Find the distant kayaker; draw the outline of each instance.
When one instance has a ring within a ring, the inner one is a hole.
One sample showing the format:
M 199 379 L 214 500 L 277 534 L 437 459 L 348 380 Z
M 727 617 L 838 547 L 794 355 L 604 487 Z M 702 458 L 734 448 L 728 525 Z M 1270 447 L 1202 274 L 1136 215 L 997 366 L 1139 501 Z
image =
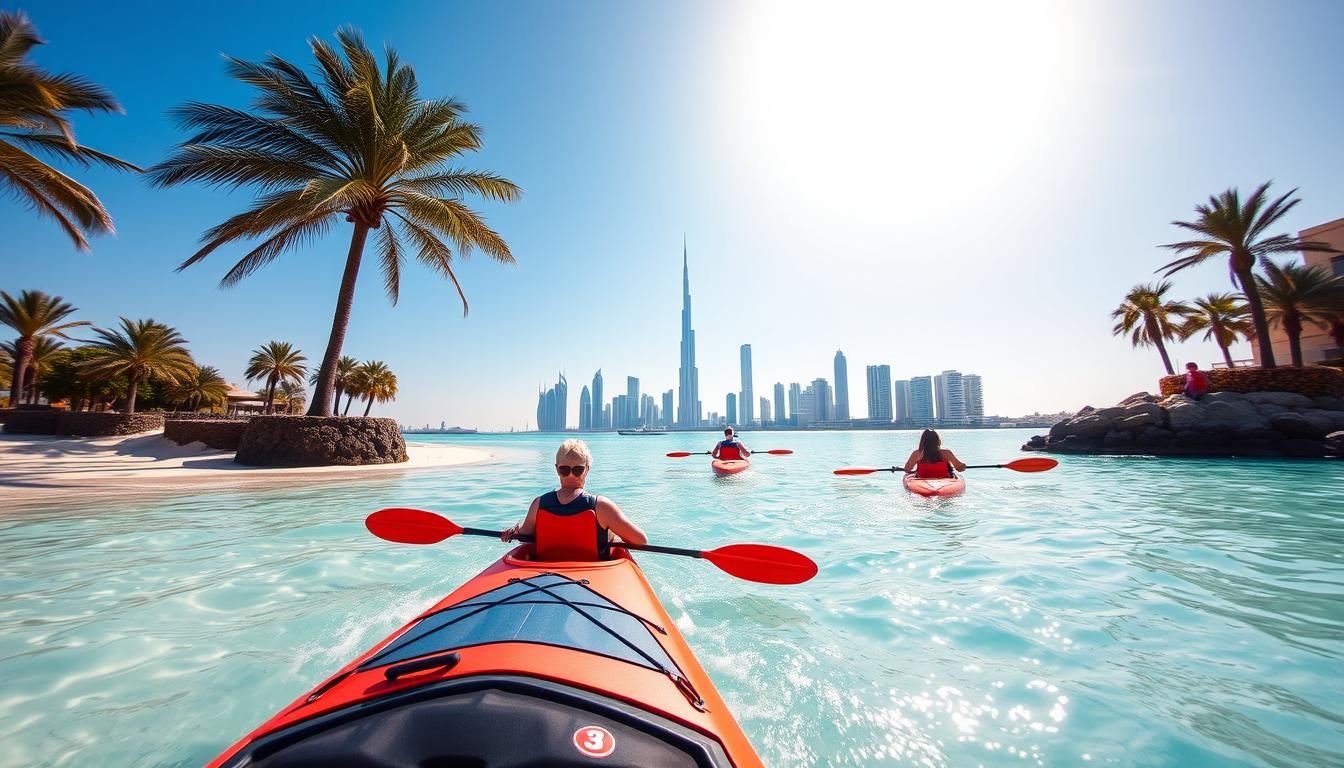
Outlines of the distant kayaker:
M 745 459 L 750 456 L 750 452 L 745 445 L 736 438 L 733 428 L 729 427 L 724 430 L 724 440 L 720 441 L 711 452 L 711 456 L 716 459 L 726 460 L 738 460 Z
M 1187 370 L 1184 379 L 1184 393 L 1189 399 L 1199 400 L 1208 392 L 1208 375 L 1199 369 L 1198 364 L 1194 362 L 1189 362 L 1185 365 Z
M 535 535 L 534 556 L 537 561 L 595 561 L 609 558 L 611 545 L 623 540 L 635 544 L 647 544 L 647 537 L 610 499 L 585 491 L 585 481 L 592 464 L 591 452 L 583 441 L 571 439 L 563 442 L 557 451 L 555 468 L 559 478 L 560 487 L 533 500 L 523 522 L 502 532 L 501 539 L 507 543 L 520 535 Z
M 919 478 L 950 478 L 955 476 L 952 470 L 963 471 L 967 468 L 950 450 L 942 448 L 940 436 L 935 430 L 925 429 L 920 438 L 920 447 L 911 453 L 904 467 L 906 473 L 915 472 Z

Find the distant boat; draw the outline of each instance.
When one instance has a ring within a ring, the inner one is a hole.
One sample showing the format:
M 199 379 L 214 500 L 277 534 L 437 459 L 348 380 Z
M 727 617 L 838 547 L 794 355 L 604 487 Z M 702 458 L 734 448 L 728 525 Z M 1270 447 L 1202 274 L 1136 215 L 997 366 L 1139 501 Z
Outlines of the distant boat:
M 410 429 L 404 429 L 402 434 L 477 434 L 477 430 L 453 426 L 455 427 L 442 428 L 436 429 L 432 428 Z
M 663 435 L 667 434 L 667 428 L 656 428 L 642 427 L 638 429 L 628 430 L 617 430 L 619 435 Z

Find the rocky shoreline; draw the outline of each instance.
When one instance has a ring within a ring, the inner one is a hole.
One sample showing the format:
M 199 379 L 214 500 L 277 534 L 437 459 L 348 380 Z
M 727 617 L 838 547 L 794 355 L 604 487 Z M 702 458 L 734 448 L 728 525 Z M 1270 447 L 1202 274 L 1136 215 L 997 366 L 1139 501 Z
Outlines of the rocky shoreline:
M 1022 450 L 1080 454 L 1279 457 L 1304 458 L 1344 457 L 1344 398 L 1324 395 L 1312 397 L 1293 392 L 1269 391 L 1243 393 L 1222 391 L 1208 394 L 1196 402 L 1179 393 L 1160 398 L 1147 392 L 1134 394 L 1114 407 L 1098 409 L 1088 406 L 1069 419 L 1052 426 L 1048 435 L 1038 435 L 1022 446 Z

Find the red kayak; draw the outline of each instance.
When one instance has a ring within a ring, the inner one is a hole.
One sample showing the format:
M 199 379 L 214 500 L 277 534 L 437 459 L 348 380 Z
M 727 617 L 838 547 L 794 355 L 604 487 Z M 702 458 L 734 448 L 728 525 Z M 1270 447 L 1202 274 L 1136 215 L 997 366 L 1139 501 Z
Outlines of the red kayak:
M 723 476 L 736 474 L 744 471 L 749 468 L 750 464 L 749 460 L 745 459 L 724 460 L 722 459 L 713 459 L 711 463 L 712 471 L 718 476 Z
M 903 484 L 906 490 L 925 497 L 946 496 L 954 496 L 963 493 L 965 489 L 965 482 L 961 477 L 947 478 L 919 478 L 915 475 L 908 473 L 903 476 Z
M 405 766 L 489 766 L 493 768 L 608 766 L 701 766 L 707 768 L 761 768 L 762 762 L 628 552 L 617 547 L 614 559 L 597 562 L 533 562 L 530 544 L 515 549 L 415 619 L 284 709 L 210 763 L 210 768 L 290 768 L 355 765 L 365 768 L 401 768 Z

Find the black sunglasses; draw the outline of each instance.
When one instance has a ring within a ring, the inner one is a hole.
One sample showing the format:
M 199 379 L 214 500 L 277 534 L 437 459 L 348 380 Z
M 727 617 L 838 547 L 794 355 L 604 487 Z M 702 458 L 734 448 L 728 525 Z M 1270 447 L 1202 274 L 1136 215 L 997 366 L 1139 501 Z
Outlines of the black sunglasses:
M 565 477 L 569 476 L 571 473 L 577 477 L 582 476 L 588 467 L 584 465 L 567 466 L 561 465 L 557 465 L 556 468 L 560 476 Z

